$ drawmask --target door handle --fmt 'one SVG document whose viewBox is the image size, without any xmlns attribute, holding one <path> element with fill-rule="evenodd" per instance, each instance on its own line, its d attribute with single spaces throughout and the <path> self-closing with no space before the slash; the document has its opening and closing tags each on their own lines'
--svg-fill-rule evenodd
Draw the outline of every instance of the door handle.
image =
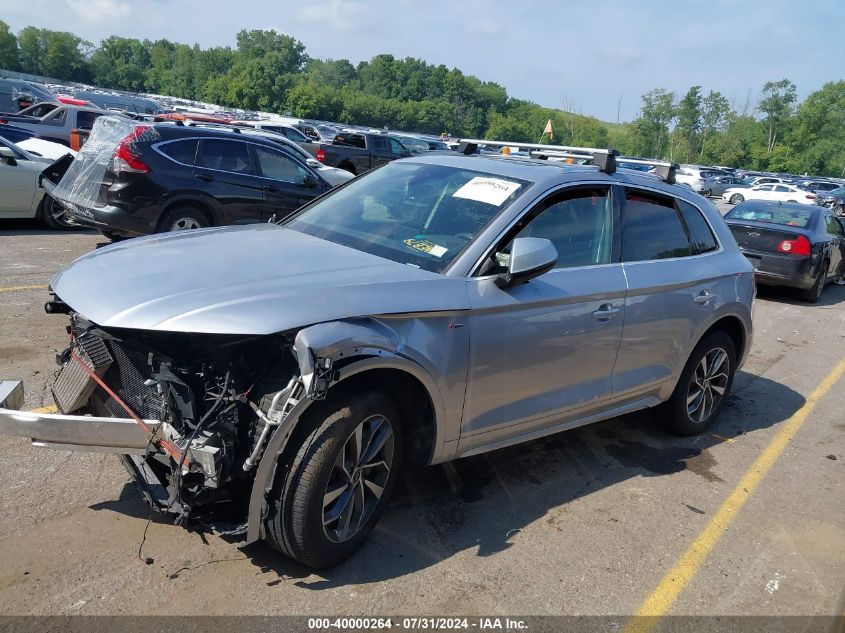
<svg viewBox="0 0 845 633">
<path fill-rule="evenodd" d="M 194 177 L 198 180 L 206 182 L 210 182 L 214 181 L 214 177 L 212 175 L 206 174 L 198 174 Z"/>
<path fill-rule="evenodd" d="M 698 304 L 708 304 L 716 298 L 716 295 L 708 292 L 710 291 L 703 291 L 694 298 L 694 302 Z"/>
<path fill-rule="evenodd" d="M 274 193 L 278 192 L 280 190 L 276 187 L 271 185 L 266 185 L 262 187 L 263 191 L 267 192 Z"/>
<path fill-rule="evenodd" d="M 604 304 L 595 311 L 592 314 L 593 319 L 601 321 L 607 321 L 608 320 L 620 312 L 620 308 L 615 307 L 611 304 Z"/>
</svg>

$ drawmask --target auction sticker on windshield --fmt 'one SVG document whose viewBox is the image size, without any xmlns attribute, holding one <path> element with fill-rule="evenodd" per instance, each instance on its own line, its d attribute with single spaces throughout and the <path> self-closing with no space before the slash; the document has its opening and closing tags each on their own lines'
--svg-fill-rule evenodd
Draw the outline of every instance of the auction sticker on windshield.
<svg viewBox="0 0 845 633">
<path fill-rule="evenodd" d="M 474 177 L 454 193 L 452 197 L 457 197 L 481 202 L 497 206 L 501 206 L 521 185 L 518 183 L 500 179 L 487 177 Z"/>
<path fill-rule="evenodd" d="M 404 239 L 404 244 L 416 250 L 430 254 L 436 257 L 441 257 L 446 253 L 448 249 L 442 246 L 434 244 L 428 240 L 420 239 Z"/>
</svg>

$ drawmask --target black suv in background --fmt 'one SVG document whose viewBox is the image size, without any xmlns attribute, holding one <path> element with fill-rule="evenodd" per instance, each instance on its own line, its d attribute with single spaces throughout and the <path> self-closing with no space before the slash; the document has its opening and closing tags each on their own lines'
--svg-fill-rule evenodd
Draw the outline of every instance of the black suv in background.
<svg viewBox="0 0 845 633">
<path fill-rule="evenodd" d="M 97 140 L 97 153 L 82 151 L 67 170 L 67 175 L 54 192 L 67 208 L 74 222 L 99 229 L 107 238 L 116 239 L 168 231 L 268 221 L 272 217 L 282 218 L 332 187 L 285 146 L 261 137 L 246 137 L 229 131 L 182 126 L 167 123 L 119 128 L 126 123 L 99 121 L 94 133 L 100 128 L 104 131 Z M 58 180 L 55 173 L 46 175 L 55 184 Z M 109 133 L 109 128 L 122 130 L 118 136 Z M 106 164 L 105 170 L 95 168 L 98 162 Z"/>
</svg>

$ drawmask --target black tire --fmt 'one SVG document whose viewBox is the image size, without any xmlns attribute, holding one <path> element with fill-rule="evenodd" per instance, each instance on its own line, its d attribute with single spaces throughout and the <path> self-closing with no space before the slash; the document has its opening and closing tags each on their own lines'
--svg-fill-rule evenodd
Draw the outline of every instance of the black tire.
<svg viewBox="0 0 845 633">
<path fill-rule="evenodd" d="M 744 202 L 744 196 L 740 194 L 732 194 L 729 200 L 730 203 L 734 205 L 740 204 L 740 203 Z"/>
<path fill-rule="evenodd" d="M 795 200 L 788 200 L 787 203 L 797 203 L 797 201 Z"/>
<path fill-rule="evenodd" d="M 181 230 L 186 230 L 209 227 L 211 225 L 207 216 L 202 212 L 194 207 L 186 206 L 178 206 L 166 212 L 160 221 L 158 226 L 157 233 Z"/>
<path fill-rule="evenodd" d="M 832 208 L 832 209 L 834 213 L 837 217 L 845 217 L 845 205 L 841 204 L 835 204 Z"/>
<path fill-rule="evenodd" d="M 691 354 L 670 399 L 661 407 L 660 416 L 667 429 L 682 436 L 698 435 L 704 431 L 715 421 L 730 393 L 736 369 L 736 352 L 732 339 L 725 332 L 718 330 L 709 334 L 700 341 Z M 708 365 L 716 366 L 712 377 L 706 381 L 702 380 L 709 371 Z M 720 356 L 718 349 L 726 356 L 721 364 L 716 363 Z M 701 399 L 690 400 L 696 393 L 696 389 L 701 392 Z M 724 372 L 724 362 L 729 363 L 727 372 Z M 725 379 L 721 378 L 721 374 L 725 374 Z M 705 408 L 699 409 L 696 404 Z"/>
<path fill-rule="evenodd" d="M 45 194 L 39 206 L 39 217 L 51 228 L 59 230 L 72 230 L 80 227 L 69 222 L 66 209 L 57 201 L 49 195 Z"/>
<path fill-rule="evenodd" d="M 268 539 L 272 546 L 287 556 L 313 568 L 328 568 L 347 558 L 364 543 L 380 517 L 395 483 L 401 459 L 402 433 L 398 411 L 392 399 L 382 392 L 357 393 L 342 392 L 334 399 L 318 405 L 299 423 L 313 429 L 290 454 L 296 453 L 279 465 L 270 500 L 270 512 L 266 524 Z M 382 466 L 365 469 L 356 466 L 345 457 L 354 455 L 356 429 L 363 428 L 360 444 L 369 447 L 367 433 L 380 437 L 376 431 L 371 431 L 379 418 L 387 421 L 391 434 L 373 458 L 378 462 L 390 463 L 386 469 Z M 353 533 L 344 533 L 343 521 L 349 526 L 357 525 Z M 372 485 L 382 490 L 377 497 Z M 340 468 L 342 450 L 344 468 Z M 372 481 L 363 473 L 372 473 Z M 358 451 L 367 456 L 368 450 Z M 333 513 L 338 516 L 329 520 Z"/>
<path fill-rule="evenodd" d="M 347 162 L 343 162 L 337 167 L 355 175 L 357 175 L 357 171 L 355 167 L 352 163 Z"/>
<path fill-rule="evenodd" d="M 816 277 L 812 287 L 801 292 L 801 296 L 804 301 L 815 304 L 820 300 L 827 280 L 827 275 L 829 267 L 829 263 L 826 259 L 822 264 Z"/>
</svg>

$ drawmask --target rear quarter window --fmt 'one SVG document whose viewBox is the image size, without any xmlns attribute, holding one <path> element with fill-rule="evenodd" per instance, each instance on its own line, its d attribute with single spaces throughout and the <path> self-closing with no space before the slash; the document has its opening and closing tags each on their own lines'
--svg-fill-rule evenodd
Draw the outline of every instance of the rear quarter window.
<svg viewBox="0 0 845 633">
<path fill-rule="evenodd" d="M 157 148 L 161 153 L 175 161 L 186 165 L 193 166 L 196 154 L 198 141 L 194 139 L 192 140 L 185 140 L 177 141 L 161 144 Z"/>
<path fill-rule="evenodd" d="M 700 254 L 714 251 L 718 249 L 718 245 L 715 237 L 709 225 L 699 209 L 688 203 L 682 200 L 678 200 L 678 206 L 685 223 L 689 232 L 692 254 Z"/>
</svg>

